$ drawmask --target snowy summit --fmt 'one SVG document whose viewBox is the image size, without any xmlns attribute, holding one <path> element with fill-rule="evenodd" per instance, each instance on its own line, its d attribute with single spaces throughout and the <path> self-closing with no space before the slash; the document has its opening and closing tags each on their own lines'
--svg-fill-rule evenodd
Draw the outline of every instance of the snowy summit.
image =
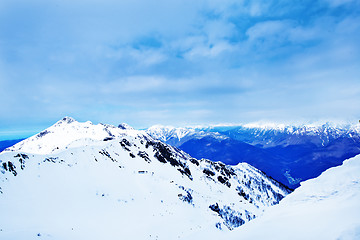
<svg viewBox="0 0 360 240">
<path fill-rule="evenodd" d="M 198 160 L 173 147 L 154 139 L 145 132 L 136 130 L 123 124 L 118 127 L 102 124 L 95 125 L 90 122 L 80 123 L 71 118 L 66 117 L 47 129 L 13 146 L 0 154 L 1 173 L 0 178 L 0 212 L 2 213 L 0 239 L 36 239 L 40 236 L 44 239 L 185 239 L 208 228 L 223 232 L 227 232 L 239 227 L 261 215 L 265 209 L 277 203 L 291 192 L 288 188 L 268 177 L 264 173 L 245 163 L 232 166 L 203 159 Z"/>
</svg>

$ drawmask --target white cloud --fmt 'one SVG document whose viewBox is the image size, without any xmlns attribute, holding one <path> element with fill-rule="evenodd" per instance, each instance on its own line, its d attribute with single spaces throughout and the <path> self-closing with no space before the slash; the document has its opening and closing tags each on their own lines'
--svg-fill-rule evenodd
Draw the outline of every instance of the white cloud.
<svg viewBox="0 0 360 240">
<path fill-rule="evenodd" d="M 186 56 L 184 57 L 191 60 L 198 57 L 208 57 L 212 58 L 216 57 L 220 54 L 226 51 L 229 51 L 234 48 L 228 43 L 224 41 L 220 42 L 219 42 L 212 46 L 205 45 L 200 45 L 193 48 L 183 56 Z"/>
<path fill-rule="evenodd" d="M 266 9 L 267 4 L 262 2 L 252 1 L 250 4 L 249 12 L 251 16 L 256 17 L 261 16 L 264 12 Z"/>
<path fill-rule="evenodd" d="M 311 1 L 301 2 L 213 0 L 136 1 L 53 1 L 37 0 L 33 1 L 15 0 L 0 3 L 0 100 L 3 104 L 0 125 L 17 120 L 25 124 L 28 119 L 59 117 L 63 114 L 88 117 L 95 121 L 102 116 L 104 122 L 118 121 L 125 116 L 124 120 L 143 126 L 150 122 L 145 118 L 147 113 L 153 124 L 165 121 L 172 123 L 189 120 L 197 123 L 218 122 L 238 122 L 245 118 L 252 120 L 265 116 L 284 118 L 317 115 L 316 108 L 327 104 L 324 100 L 334 98 L 334 107 L 324 107 L 330 116 L 335 110 L 343 114 L 360 113 L 357 106 L 340 107 L 348 101 L 356 102 L 357 92 L 350 94 L 344 84 L 358 90 L 360 54 L 360 23 L 358 11 L 350 6 L 356 1 L 331 1 L 332 6 L 341 6 L 335 14 L 328 4 L 315 4 Z M 337 95 L 331 89 L 344 89 Z M 194 117 L 189 119 L 186 115 L 192 112 Z M 23 115 L 32 117 L 22 119 Z"/>
<path fill-rule="evenodd" d="M 156 64 L 158 64 L 166 60 L 167 58 L 167 56 L 159 51 L 155 50 L 143 50 L 131 49 L 130 54 L 131 57 L 133 57 L 137 64 L 140 65 L 139 67 L 145 66 L 146 67 Z"/>
<path fill-rule="evenodd" d="M 355 2 L 356 4 L 356 0 L 324 0 L 332 7 L 337 7 L 342 5 L 351 3 Z"/>
<path fill-rule="evenodd" d="M 159 89 L 167 83 L 166 79 L 161 77 L 151 76 L 130 76 L 132 77 L 127 77 L 106 83 L 107 84 L 102 84 L 98 87 L 100 92 L 104 94 L 134 94 L 149 91 L 153 91 Z"/>
<path fill-rule="evenodd" d="M 271 21 L 267 21 L 258 23 L 253 26 L 246 31 L 246 34 L 252 42 L 252 40 L 261 39 L 266 39 L 266 40 L 274 38 L 283 37 L 281 36 L 286 37 L 286 33 L 289 28 L 290 28 L 292 24 L 287 20 L 275 20 Z"/>
</svg>

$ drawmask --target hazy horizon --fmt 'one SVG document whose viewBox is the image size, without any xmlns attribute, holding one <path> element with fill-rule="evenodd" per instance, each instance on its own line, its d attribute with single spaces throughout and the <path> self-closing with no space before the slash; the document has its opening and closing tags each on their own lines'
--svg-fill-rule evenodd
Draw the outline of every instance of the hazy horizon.
<svg viewBox="0 0 360 240">
<path fill-rule="evenodd" d="M 245 126 L 252 127 L 273 127 L 275 128 L 279 126 L 300 126 L 304 125 L 311 126 L 319 126 L 329 124 L 330 126 L 339 127 L 350 125 L 356 125 L 360 124 L 359 120 L 355 121 L 351 121 L 331 120 L 308 121 L 287 122 L 259 120 L 259 121 L 248 122 L 228 123 L 212 123 L 191 125 L 176 125 L 156 124 L 144 127 L 135 127 L 129 123 L 125 123 L 138 130 L 144 130 L 153 127 L 160 126 L 158 127 L 181 128 L 195 128 L 218 127 L 222 127 L 220 126 L 229 127 Z M 51 123 L 47 125 L 38 126 L 32 129 L 18 129 L 6 131 L 0 131 L 0 141 L 12 140 L 26 138 L 30 137 L 46 129 L 62 119 L 60 118 Z M 81 121 L 83 120 L 73 119 L 79 122 L 84 122 L 89 121 L 94 124 L 98 124 L 100 123 L 104 124 L 108 124 L 116 126 L 124 122 L 113 123 L 111 124 L 107 122 L 96 122 L 89 120 Z M 63 116 L 66 117 L 72 117 L 70 116 Z"/>
</svg>

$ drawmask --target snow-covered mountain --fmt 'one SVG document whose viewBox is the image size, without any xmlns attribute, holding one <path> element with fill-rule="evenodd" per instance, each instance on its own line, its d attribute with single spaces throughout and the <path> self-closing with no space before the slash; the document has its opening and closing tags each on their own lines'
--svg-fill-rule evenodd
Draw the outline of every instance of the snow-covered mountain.
<svg viewBox="0 0 360 240">
<path fill-rule="evenodd" d="M 172 141 L 162 139 L 160 133 L 162 132 L 159 126 L 153 128 L 148 133 L 158 139 L 160 139 L 184 151 L 197 158 L 206 158 L 215 161 L 220 161 L 226 164 L 236 165 L 241 162 L 246 162 L 265 172 L 275 179 L 292 188 L 298 187 L 301 181 L 319 176 L 322 172 L 331 167 L 340 165 L 343 161 L 360 153 L 360 124 L 344 125 L 325 123 L 326 124 L 309 125 L 259 124 L 247 124 L 239 126 L 220 126 L 199 128 L 186 128 L 190 133 L 181 137 L 176 137 L 176 129 L 171 129 L 175 136 L 172 137 Z M 152 132 L 157 132 L 159 135 L 152 135 Z"/>
<path fill-rule="evenodd" d="M 255 239 L 282 240 L 286 240 L 290 239 L 297 240 L 309 239 L 324 240 L 355 240 L 360 239 L 360 174 L 360 155 L 347 160 L 340 166 L 331 168 L 322 173 L 319 177 L 301 183 L 301 186 L 285 198 L 277 205 L 267 209 L 265 213 L 261 216 L 239 228 L 229 233 L 219 232 L 208 229 L 195 233 L 188 240 L 204 239 L 213 240 L 221 239 L 234 240 L 251 240 Z"/>
<path fill-rule="evenodd" d="M 279 202 L 290 190 L 247 163 L 231 166 L 203 159 L 197 160 L 184 152 L 152 138 L 144 131 L 137 131 L 123 123 L 118 127 L 101 124 L 95 125 L 90 122 L 80 123 L 71 118 L 66 117 L 44 131 L 17 144 L 0 153 L 0 213 L 0 239 L 67 239 L 185 239 L 194 233 L 206 228 L 227 231 L 236 228 L 262 214 L 265 209 Z"/>
<path fill-rule="evenodd" d="M 164 142 L 168 141 L 172 139 L 177 139 L 179 142 L 183 138 L 191 134 L 196 132 L 196 129 L 192 128 L 177 128 L 170 126 L 154 125 L 146 130 L 146 132 L 154 138 L 160 140 Z"/>
<path fill-rule="evenodd" d="M 323 173 L 317 178 L 301 183 L 301 186 L 277 205 L 271 208 L 261 217 L 246 225 L 242 228 L 232 234 L 228 239 L 278 239 L 290 239 L 299 240 L 306 239 L 331 240 L 360 239 L 360 155 L 351 159 L 344 161 L 343 165 L 329 169 Z"/>
<path fill-rule="evenodd" d="M 306 143 L 310 142 L 318 146 L 325 146 L 335 139 L 344 138 L 351 138 L 355 140 L 360 140 L 360 124 L 337 124 L 333 123 L 315 124 L 309 124 L 293 125 L 269 123 L 265 124 L 255 123 L 251 123 L 247 124 L 230 126 L 226 125 L 221 125 L 202 127 L 178 127 L 178 128 L 169 126 L 155 125 L 147 129 L 146 132 L 154 138 L 173 145 L 179 146 L 191 137 L 199 137 L 207 136 L 211 133 L 215 133 L 224 138 L 226 136 L 250 144 L 264 147 L 285 146 Z M 173 141 L 169 143 L 170 140 L 174 140 Z M 177 142 L 174 141 L 176 138 Z"/>
<path fill-rule="evenodd" d="M 235 139 L 243 141 L 252 145 L 259 145 L 263 147 L 270 147 L 281 146 L 285 147 L 291 145 L 298 145 L 311 143 L 319 147 L 322 146 L 326 146 L 336 139 L 343 138 L 350 138 L 357 141 L 360 139 L 360 124 L 345 124 L 326 123 L 322 124 L 308 124 L 296 125 L 274 124 L 247 124 L 223 131 L 219 130 L 224 134 L 227 135 Z"/>
<path fill-rule="evenodd" d="M 166 143 L 176 147 L 180 146 L 184 143 L 192 139 L 200 139 L 204 137 L 210 137 L 221 140 L 223 139 L 227 139 L 228 137 L 224 135 L 217 132 L 210 132 L 207 128 L 195 127 L 178 127 L 178 128 L 170 126 L 155 125 L 145 130 L 147 133 L 155 139 L 159 140 Z"/>
<path fill-rule="evenodd" d="M 66 149 L 84 145 L 85 144 L 96 144 L 100 141 L 108 141 L 126 134 L 127 135 L 135 136 L 138 132 L 126 124 L 121 124 L 117 127 L 111 125 L 103 124 L 94 125 L 92 122 L 79 123 L 70 117 L 65 117 L 47 129 L 17 144 L 6 149 L 3 151 L 21 151 L 30 153 L 43 154 L 57 153 Z"/>
</svg>

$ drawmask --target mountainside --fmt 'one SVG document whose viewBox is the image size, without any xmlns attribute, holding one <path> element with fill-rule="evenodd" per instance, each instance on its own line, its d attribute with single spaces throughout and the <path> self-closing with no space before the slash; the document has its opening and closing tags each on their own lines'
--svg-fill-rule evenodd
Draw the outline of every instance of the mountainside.
<svg viewBox="0 0 360 240">
<path fill-rule="evenodd" d="M 302 182 L 300 187 L 282 201 L 278 205 L 268 209 L 263 216 L 246 225 L 242 228 L 229 234 L 227 239 L 278 239 L 318 239 L 331 240 L 360 239 L 360 174 L 360 155 L 351 159 L 344 161 L 343 165 L 329 169 L 323 173 L 317 178 Z"/>
<path fill-rule="evenodd" d="M 198 158 L 206 158 L 215 161 L 220 161 L 226 164 L 236 165 L 240 162 L 246 162 L 265 172 L 275 179 L 292 188 L 298 187 L 301 181 L 319 176 L 323 171 L 331 167 L 340 165 L 343 161 L 360 153 L 360 124 L 352 125 L 335 125 L 327 123 L 322 125 L 304 125 L 300 126 L 282 125 L 265 125 L 251 124 L 239 126 L 223 126 L 200 128 L 187 128 L 187 133 L 180 136 L 176 134 L 176 130 L 172 129 L 171 136 L 172 141 L 165 141 Z M 156 138 L 164 140 L 160 136 L 161 131 L 159 126 L 147 132 L 153 136 L 152 132 L 157 132 Z M 164 131 L 168 134 L 170 131 Z"/>
<path fill-rule="evenodd" d="M 201 138 L 197 138 L 191 139 L 179 146 L 180 149 L 190 154 L 196 158 L 204 158 L 223 162 L 227 164 L 234 165 L 245 162 L 248 163 L 253 164 L 259 169 L 270 175 L 286 185 L 288 184 L 288 180 L 279 167 L 280 164 L 284 163 L 284 159 L 282 157 L 272 153 L 267 150 L 239 141 L 227 137 L 227 138 L 222 139 L 210 137 L 203 137 Z"/>
<path fill-rule="evenodd" d="M 264 214 L 240 228 L 228 233 L 214 231 L 210 228 L 193 234 L 188 240 L 204 239 L 213 240 L 221 239 L 234 240 L 251 240 L 255 239 L 284 240 L 292 239 L 297 240 L 309 239 L 324 240 L 354 240 L 360 239 L 360 220 L 359 216 L 360 212 L 360 155 L 346 161 L 340 166 L 331 168 L 327 170 L 318 177 L 301 183 L 301 186 L 275 206 L 268 208 Z"/>
<path fill-rule="evenodd" d="M 44 131 L 13 146 L 0 153 L 1 172 L 0 177 L 0 211 L 2 216 L 0 220 L 0 239 L 67 239 L 185 239 L 193 233 L 207 228 L 226 231 L 236 228 L 258 216 L 268 207 L 277 203 L 291 191 L 250 165 L 243 163 L 233 166 L 207 160 L 198 160 L 175 148 L 152 138 L 145 131 L 137 131 L 124 124 L 117 127 L 101 124 L 95 125 L 90 122 L 80 123 L 71 118 L 66 117 Z"/>
</svg>

